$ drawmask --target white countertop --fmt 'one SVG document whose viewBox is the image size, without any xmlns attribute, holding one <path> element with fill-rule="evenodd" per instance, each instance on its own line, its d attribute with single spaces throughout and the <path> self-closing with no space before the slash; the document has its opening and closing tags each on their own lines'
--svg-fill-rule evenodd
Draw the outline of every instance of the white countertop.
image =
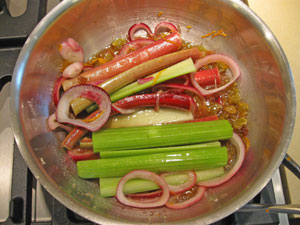
<svg viewBox="0 0 300 225">
<path fill-rule="evenodd" d="M 264 21 L 274 33 L 281 45 L 288 59 L 294 76 L 297 99 L 300 100 L 300 36 L 300 23 L 299 25 L 300 17 L 300 0 L 248 0 L 249 5 Z M 299 117 L 296 121 L 294 132 L 292 140 L 287 153 L 300 165 L 300 148 L 299 150 L 300 142 L 300 122 Z M 290 171 L 286 170 L 288 182 L 288 186 L 291 197 L 292 204 L 300 204 L 300 182 Z M 297 104 L 297 113 L 299 110 L 300 104 Z"/>
</svg>

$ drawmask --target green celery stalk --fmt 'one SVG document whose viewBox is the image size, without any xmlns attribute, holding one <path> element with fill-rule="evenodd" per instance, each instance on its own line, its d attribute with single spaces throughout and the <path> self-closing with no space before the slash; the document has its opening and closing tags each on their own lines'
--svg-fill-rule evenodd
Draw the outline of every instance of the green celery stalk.
<svg viewBox="0 0 300 225">
<path fill-rule="evenodd" d="M 94 160 L 78 161 L 77 164 L 78 175 L 82 178 L 91 178 L 114 177 L 122 176 L 130 172 L 130 171 L 138 169 L 147 170 L 158 173 L 163 172 L 190 170 L 201 170 L 219 167 L 227 164 L 227 151 L 226 147 L 213 147 L 215 148 L 204 149 L 200 149 L 196 151 L 184 151 L 170 152 L 146 155 L 133 156 L 127 157 L 111 158 Z"/>
<path fill-rule="evenodd" d="M 117 150 L 132 149 L 130 150 L 137 149 L 159 147 L 183 145 L 200 143 L 214 141 L 223 140 L 231 138 L 233 134 L 233 130 L 230 124 L 227 120 L 217 120 L 215 121 L 211 121 L 188 123 L 167 124 L 158 126 L 146 126 L 122 128 L 101 129 L 101 130 L 92 133 L 93 148 L 94 152 L 111 151 Z"/>
<path fill-rule="evenodd" d="M 106 151 L 100 152 L 100 158 L 110 158 L 123 157 L 130 156 L 143 155 L 160 153 L 165 152 L 171 152 L 187 150 L 197 150 L 203 148 L 208 148 L 219 147 L 221 146 L 220 142 L 207 142 L 209 143 L 204 143 L 192 145 L 174 146 L 170 147 L 156 148 L 140 149 L 136 150 L 130 150 L 110 151 Z"/>
<path fill-rule="evenodd" d="M 125 184 L 123 190 L 125 194 L 142 192 L 151 191 L 159 189 L 158 185 L 156 185 L 153 181 L 141 179 L 132 179 Z M 116 191 L 118 183 L 121 178 L 119 177 L 114 178 L 99 178 L 100 190 L 100 195 L 103 197 L 111 197 L 116 195 Z M 224 175 L 224 171 L 223 167 L 219 167 L 212 169 L 206 170 L 196 171 L 197 177 L 197 182 L 212 179 Z M 188 180 L 188 176 L 183 173 L 174 174 L 170 175 L 165 178 L 167 183 L 173 185 L 178 185 L 183 183 Z"/>
<path fill-rule="evenodd" d="M 171 79 L 176 78 L 176 77 L 196 71 L 196 69 L 193 62 L 191 58 L 190 58 L 181 62 L 162 70 L 147 77 L 153 77 L 155 78 L 151 81 L 147 82 L 143 84 L 140 84 L 137 82 L 132 83 L 122 88 L 110 95 L 112 103 L 113 102 L 114 102 L 128 96 L 136 93 L 143 90 L 151 87 L 155 85 Z"/>
</svg>

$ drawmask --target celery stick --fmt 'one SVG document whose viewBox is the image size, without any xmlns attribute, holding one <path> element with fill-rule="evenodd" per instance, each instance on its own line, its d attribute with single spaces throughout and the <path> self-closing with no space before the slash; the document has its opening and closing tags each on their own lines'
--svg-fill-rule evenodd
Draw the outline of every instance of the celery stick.
<svg viewBox="0 0 300 225">
<path fill-rule="evenodd" d="M 142 192 L 151 191 L 159 189 L 159 187 L 153 182 L 148 180 L 138 179 L 135 179 L 128 181 L 125 185 L 123 190 L 125 194 Z M 122 178 L 118 177 L 115 177 L 117 178 L 101 178 L 99 179 L 100 189 L 100 195 L 103 197 L 110 197 L 115 196 L 116 192 L 117 185 L 119 181 Z M 211 179 L 224 175 L 224 171 L 223 167 L 219 167 L 217 168 L 206 170 L 196 171 L 197 177 L 197 182 Z M 187 181 L 188 180 L 188 176 L 184 173 L 180 173 L 175 175 L 171 175 L 167 177 L 166 178 L 167 183 L 173 185 L 178 185 L 183 183 Z"/>
<path fill-rule="evenodd" d="M 78 175 L 82 178 L 91 178 L 114 177 L 122 176 L 135 169 L 143 169 L 158 173 L 163 172 L 190 170 L 200 170 L 214 168 L 226 165 L 227 161 L 227 151 L 226 147 L 216 147 L 208 149 L 200 149 L 196 151 L 184 151 L 170 152 L 154 154 L 124 157 L 82 161 L 78 161 L 77 164 Z"/>
<path fill-rule="evenodd" d="M 214 141 L 223 140 L 231 138 L 233 133 L 233 130 L 230 124 L 227 120 L 217 120 L 215 121 L 198 122 L 188 123 L 168 124 L 157 126 L 146 126 L 122 128 L 103 129 L 92 133 L 93 147 L 94 152 L 108 151 L 128 149 L 136 149 L 171 146 L 200 143 Z"/>
<path fill-rule="evenodd" d="M 193 62 L 191 58 L 190 58 L 167 68 L 151 75 L 146 77 L 153 77 L 155 78 L 151 81 L 141 84 L 137 82 L 135 82 L 126 86 L 111 94 L 111 101 L 114 102 L 128 96 L 143 90 L 151 87 L 155 85 L 171 79 L 176 78 L 176 77 L 196 71 L 196 69 Z"/>
<path fill-rule="evenodd" d="M 100 158 L 111 158 L 120 157 L 133 156 L 140 155 L 153 154 L 165 152 L 171 152 L 187 150 L 197 150 L 202 148 L 206 148 L 221 147 L 220 142 L 207 142 L 209 143 L 205 143 L 192 145 L 174 146 L 170 147 L 156 148 L 140 149 L 136 150 L 130 150 L 110 151 L 106 151 L 100 152 Z M 81 142 L 80 145 L 81 147 Z"/>
</svg>

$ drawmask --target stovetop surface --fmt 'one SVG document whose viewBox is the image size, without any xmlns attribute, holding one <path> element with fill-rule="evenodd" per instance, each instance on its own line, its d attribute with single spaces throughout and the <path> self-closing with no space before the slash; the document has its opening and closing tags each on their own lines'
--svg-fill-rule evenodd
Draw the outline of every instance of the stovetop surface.
<svg viewBox="0 0 300 225">
<path fill-rule="evenodd" d="M 14 66 L 21 48 L 29 34 L 41 18 L 45 15 L 47 2 L 46 0 L 28 0 L 28 8 L 24 15 L 17 18 L 11 18 L 8 13 L 6 8 L 2 5 L 2 13 L 0 13 L 0 88 L 1 92 L 0 99 L 0 110 L 1 114 L 0 127 L 0 140 L 9 140 L 13 143 L 6 145 L 8 153 L 4 155 L 8 158 L 7 162 L 11 164 L 5 168 L 11 169 L 7 174 L 11 187 L 7 194 L 9 196 L 7 204 L 3 204 L 3 208 L 7 207 L 7 217 L 0 218 L 0 223 L 7 224 L 95 224 L 88 221 L 74 213 L 61 204 L 45 191 L 30 172 L 22 158 L 16 145 L 13 140 L 12 132 L 7 121 L 7 117 L 9 117 L 9 86 Z M 236 212 L 213 225 L 238 224 L 244 225 L 249 224 L 278 224 L 281 220 L 281 224 L 288 224 L 286 216 L 274 214 L 262 213 L 252 213 Z M 277 177 L 270 181 L 266 187 L 250 203 L 285 203 L 283 202 L 278 202 L 278 197 L 274 191 L 275 184 L 273 180 L 278 180 L 279 172 L 277 172 Z M 3 136 L 4 130 L 6 136 Z M 2 217 L 2 208 L 0 215 Z"/>
</svg>

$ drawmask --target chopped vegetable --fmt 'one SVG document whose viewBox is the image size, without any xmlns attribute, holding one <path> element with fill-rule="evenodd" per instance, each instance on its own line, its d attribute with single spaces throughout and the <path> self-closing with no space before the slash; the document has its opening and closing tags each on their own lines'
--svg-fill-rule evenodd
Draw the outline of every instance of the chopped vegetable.
<svg viewBox="0 0 300 225">
<path fill-rule="evenodd" d="M 195 77 L 196 82 L 201 86 L 203 87 L 208 86 L 212 86 L 210 85 L 218 86 L 216 85 L 220 84 L 221 80 L 219 71 L 217 67 L 216 67 L 212 69 L 203 70 L 196 72 Z"/>
<path fill-rule="evenodd" d="M 68 154 L 75 162 L 83 160 L 95 159 L 98 158 L 96 154 L 94 153 L 92 149 L 85 149 L 78 148 L 74 149 L 67 151 Z"/>
<path fill-rule="evenodd" d="M 153 34 L 149 26 L 144 23 L 138 23 L 133 25 L 129 28 L 128 35 L 130 41 L 136 40 L 135 34 L 139 31 L 142 30 L 146 32 L 148 37 L 152 37 L 153 35 Z"/>
<path fill-rule="evenodd" d="M 57 121 L 63 123 L 67 123 L 81 127 L 85 128 L 91 131 L 95 131 L 99 129 L 105 124 L 110 115 L 111 109 L 111 103 L 109 97 L 106 92 L 102 89 L 98 87 L 90 85 L 79 85 L 70 89 L 64 93 L 60 100 L 58 104 L 56 113 Z M 69 108 L 71 100 L 79 97 L 84 97 L 96 102 L 98 104 L 99 108 L 102 113 L 99 117 L 92 121 L 85 121 L 78 119 L 73 119 L 69 117 Z"/>
<path fill-rule="evenodd" d="M 130 206 L 140 208 L 152 208 L 161 206 L 165 205 L 169 198 L 169 192 L 167 183 L 161 178 L 156 174 L 148 171 L 140 170 L 135 170 L 131 172 L 130 172 L 123 177 L 121 179 L 118 184 L 117 188 L 117 192 L 116 196 L 119 201 L 124 204 Z M 161 195 L 157 200 L 153 201 L 140 201 L 132 199 L 126 198 L 123 191 L 124 186 L 126 182 L 132 179 L 137 179 L 135 178 L 140 178 L 150 180 L 154 182 L 162 189 L 162 193 Z"/>
<path fill-rule="evenodd" d="M 72 79 L 63 81 L 63 85 L 64 91 L 75 85 L 80 84 L 87 84 L 99 80 L 104 80 L 110 78 L 131 68 L 147 61 L 155 58 L 178 50 L 178 45 L 181 46 L 181 36 L 177 33 L 173 33 L 175 34 L 171 34 L 163 39 L 159 40 L 152 44 L 150 44 L 142 48 L 123 56 L 94 68 L 83 73 L 79 77 Z M 175 42 L 170 44 L 170 41 Z"/>
<path fill-rule="evenodd" d="M 150 44 L 154 43 L 155 41 L 150 39 L 146 39 L 142 38 L 144 39 L 137 39 L 129 42 L 124 45 L 123 46 L 121 50 L 119 51 L 119 55 L 125 55 L 131 52 L 141 48 Z"/>
<path fill-rule="evenodd" d="M 78 175 L 82 178 L 92 178 L 115 177 L 122 176 L 130 172 L 130 171 L 138 169 L 147 170 L 157 173 L 162 172 L 167 172 L 189 170 L 193 169 L 197 170 L 201 170 L 219 167 L 227 164 L 227 151 L 226 147 L 217 147 L 212 149 L 200 149 L 197 151 L 182 151 L 172 152 L 144 155 L 125 157 L 101 159 L 97 160 L 81 161 L 77 162 Z"/>
<path fill-rule="evenodd" d="M 154 34 L 156 37 L 160 37 L 158 36 L 163 32 L 169 32 L 173 33 L 173 32 L 177 33 L 178 31 L 177 27 L 173 24 L 169 22 L 163 21 L 159 23 L 158 23 L 155 28 Z"/>
<path fill-rule="evenodd" d="M 187 190 L 186 192 L 178 194 L 175 195 L 170 197 L 168 201 L 165 205 L 167 208 L 174 209 L 182 209 L 190 206 L 196 203 L 201 200 L 204 195 L 206 188 L 204 187 L 200 187 L 194 186 L 191 190 Z"/>
<path fill-rule="evenodd" d="M 68 39 L 60 44 L 59 48 L 59 52 L 62 58 L 72 63 L 79 62 L 83 62 L 84 59 L 83 50 L 75 40 L 71 38 L 68 38 Z"/>
<path fill-rule="evenodd" d="M 180 173 L 184 173 L 188 176 L 188 180 L 187 181 L 183 183 L 178 185 L 168 184 L 169 190 L 171 195 L 173 195 L 181 193 L 186 191 L 190 189 L 196 184 L 197 180 L 197 176 L 195 172 L 193 171 L 185 171 L 183 172 L 176 172 L 162 173 L 160 176 L 164 179 L 168 176 Z"/>
<path fill-rule="evenodd" d="M 121 109 L 130 109 L 134 108 L 151 107 L 165 107 L 182 109 L 189 110 L 191 111 L 197 107 L 195 102 L 191 96 L 183 94 L 161 93 L 152 93 L 150 94 L 145 94 L 137 95 L 126 97 L 112 104 L 112 107 L 117 109 L 117 111 L 123 114 L 120 110 Z M 130 114 L 133 111 L 129 111 Z"/>
<path fill-rule="evenodd" d="M 143 155 L 159 153 L 166 152 L 172 152 L 188 150 L 193 150 L 197 151 L 198 149 L 220 147 L 220 142 L 207 142 L 209 143 L 196 144 L 192 145 L 174 146 L 170 147 L 152 148 L 145 149 L 131 150 L 111 151 L 101 151 L 99 156 L 103 159 L 104 158 L 110 158 L 121 157 L 132 156 Z M 84 145 L 84 143 L 79 143 Z M 92 146 L 92 141 L 91 144 Z"/>
<path fill-rule="evenodd" d="M 76 62 L 74 63 L 73 63 L 66 67 L 63 72 L 62 76 L 68 78 L 73 78 L 78 76 L 82 71 L 84 66 L 82 62 Z"/>
<path fill-rule="evenodd" d="M 190 78 L 193 85 L 202 95 L 207 96 L 205 95 L 210 95 L 218 92 L 228 87 L 239 78 L 240 74 L 240 70 L 238 64 L 232 59 L 225 55 L 213 54 L 214 55 L 209 55 L 199 60 L 195 63 L 197 70 L 206 65 L 216 62 L 222 62 L 226 64 L 227 64 L 231 71 L 232 75 L 232 77 L 230 81 L 224 85 L 220 87 L 209 90 L 204 89 L 199 85 L 195 79 L 195 75 L 198 73 L 191 73 Z"/>
<path fill-rule="evenodd" d="M 226 182 L 234 176 L 240 168 L 244 160 L 245 156 L 245 147 L 242 140 L 238 135 L 234 133 L 232 139 L 231 137 L 231 142 L 233 143 L 236 148 L 237 152 L 237 158 L 235 163 L 233 167 L 227 172 L 222 176 L 208 181 L 201 181 L 197 183 L 198 185 L 208 187 L 213 187 L 218 186 Z"/>
<path fill-rule="evenodd" d="M 191 58 L 190 58 L 167 68 L 159 72 L 149 76 L 150 77 L 154 77 L 153 81 L 142 84 L 135 82 L 124 87 L 115 92 L 111 95 L 111 101 L 114 102 L 128 96 L 143 90 L 147 88 L 149 88 L 155 85 L 182 75 L 190 73 L 195 71 L 195 67 L 193 62 Z"/>
<path fill-rule="evenodd" d="M 92 136 L 93 142 L 93 148 L 95 152 L 128 149 L 136 149 L 156 147 L 171 146 L 190 144 L 200 143 L 212 141 L 225 140 L 232 137 L 233 129 L 227 120 L 218 120 L 214 121 L 187 123 L 168 124 L 159 126 L 151 126 L 131 127 L 125 128 L 103 129 L 97 132 L 93 132 Z"/>
<path fill-rule="evenodd" d="M 62 83 L 66 78 L 61 76 L 55 81 L 55 82 L 52 94 L 52 99 L 55 106 L 57 106 L 58 103 L 60 98 L 60 91 Z"/>
<path fill-rule="evenodd" d="M 110 94 L 127 85 L 147 75 L 158 71 L 181 61 L 191 57 L 194 60 L 201 58 L 203 55 L 196 47 L 191 49 L 183 50 L 165 55 L 151 60 L 136 66 L 115 76 L 112 78 L 99 85 L 103 89 Z M 71 104 L 72 109 L 75 114 L 76 115 L 93 103 L 87 99 L 79 98 L 74 101 Z"/>
<path fill-rule="evenodd" d="M 124 194 L 134 193 L 138 193 L 156 190 L 160 188 L 153 182 L 148 180 L 140 179 L 135 179 L 127 182 L 124 187 Z M 122 178 L 118 177 L 112 178 L 99 178 L 100 190 L 100 195 L 103 197 L 110 197 L 115 196 L 118 182 Z M 224 170 L 222 166 L 217 168 L 211 169 L 206 170 L 196 171 L 197 178 L 197 182 L 204 180 L 212 179 L 224 175 Z M 183 172 L 182 173 L 178 173 L 167 176 L 165 179 L 168 184 L 175 185 L 179 185 L 186 182 L 188 180 L 188 176 Z"/>
</svg>

